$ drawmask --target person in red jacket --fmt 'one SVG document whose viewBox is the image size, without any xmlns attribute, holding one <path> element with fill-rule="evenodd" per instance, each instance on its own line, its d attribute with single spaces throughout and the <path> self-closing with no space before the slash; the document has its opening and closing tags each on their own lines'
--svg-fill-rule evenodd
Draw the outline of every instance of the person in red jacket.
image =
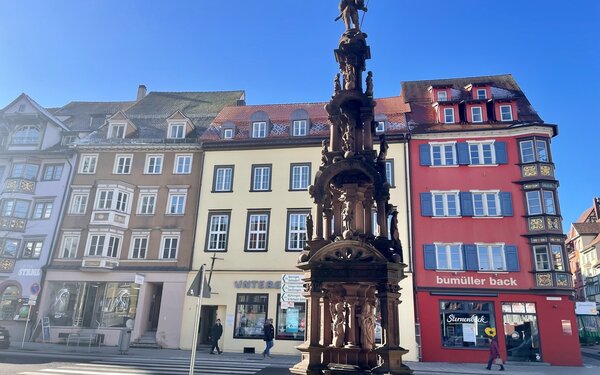
<svg viewBox="0 0 600 375">
<path fill-rule="evenodd" d="M 486 369 L 491 371 L 492 364 L 497 364 L 500 368 L 500 372 L 505 370 L 500 354 L 499 346 L 497 337 L 496 336 L 492 338 L 489 338 L 489 354 L 488 361 Z"/>
</svg>

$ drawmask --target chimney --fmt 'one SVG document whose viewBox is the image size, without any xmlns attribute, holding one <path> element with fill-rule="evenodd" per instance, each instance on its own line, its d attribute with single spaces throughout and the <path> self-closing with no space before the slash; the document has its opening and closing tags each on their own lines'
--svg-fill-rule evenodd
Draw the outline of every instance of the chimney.
<svg viewBox="0 0 600 375">
<path fill-rule="evenodd" d="M 145 85 L 139 85 L 137 92 L 137 96 L 136 101 L 139 101 L 145 97 L 146 95 L 147 90 Z"/>
</svg>

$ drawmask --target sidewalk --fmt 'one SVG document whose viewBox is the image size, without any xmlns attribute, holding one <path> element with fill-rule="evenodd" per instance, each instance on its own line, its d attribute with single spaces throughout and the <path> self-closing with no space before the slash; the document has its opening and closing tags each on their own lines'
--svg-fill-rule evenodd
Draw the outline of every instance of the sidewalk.
<svg viewBox="0 0 600 375">
<path fill-rule="evenodd" d="M 120 357 L 136 357 L 140 358 L 190 360 L 190 351 L 173 349 L 156 349 L 130 348 L 128 355 L 120 355 L 117 347 L 108 346 L 92 347 L 88 353 L 88 347 L 83 345 L 78 348 L 67 347 L 61 344 L 25 343 L 23 350 L 20 343 L 5 350 L 0 350 L 0 355 L 44 356 L 49 358 L 58 357 L 63 357 L 87 359 L 98 359 Z M 421 362 L 405 362 L 409 367 L 414 370 L 415 374 L 431 375 L 436 374 L 502 374 L 531 375 L 561 375 L 567 373 L 571 375 L 596 375 L 600 373 L 600 366 L 588 365 L 581 367 L 556 367 L 545 364 L 507 363 L 505 372 L 485 370 L 485 364 Z M 281 368 L 281 374 L 287 374 L 287 369 L 299 361 L 299 356 L 287 355 L 274 355 L 270 358 L 263 358 L 260 353 L 255 354 L 233 353 L 226 352 L 221 355 L 209 355 L 207 350 L 197 352 L 196 360 L 201 361 L 205 360 L 216 361 L 258 361 L 268 363 L 273 367 Z M 590 354 L 599 356 L 600 346 L 590 346 L 581 348 L 585 355 Z"/>
</svg>

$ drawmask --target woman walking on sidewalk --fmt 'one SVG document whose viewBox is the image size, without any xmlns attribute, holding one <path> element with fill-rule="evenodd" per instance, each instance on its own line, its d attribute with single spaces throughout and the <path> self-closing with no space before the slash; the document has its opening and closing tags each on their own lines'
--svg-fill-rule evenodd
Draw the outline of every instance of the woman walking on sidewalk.
<svg viewBox="0 0 600 375">
<path fill-rule="evenodd" d="M 489 339 L 489 356 L 487 365 L 486 369 L 491 371 L 492 364 L 496 364 L 496 365 L 500 366 L 500 372 L 505 370 L 500 354 L 498 342 L 496 335 L 495 337 Z"/>
</svg>

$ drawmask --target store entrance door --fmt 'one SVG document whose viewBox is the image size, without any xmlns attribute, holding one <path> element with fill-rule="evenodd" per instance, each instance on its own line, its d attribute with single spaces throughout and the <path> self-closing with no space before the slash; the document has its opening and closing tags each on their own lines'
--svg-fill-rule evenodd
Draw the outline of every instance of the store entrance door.
<svg viewBox="0 0 600 375">
<path fill-rule="evenodd" d="M 507 356 L 508 361 L 535 362 L 539 362 L 542 360 L 541 355 L 539 334 L 537 320 L 536 307 L 534 303 L 503 303 L 502 306 Z"/>
<path fill-rule="evenodd" d="M 154 284 L 154 289 L 150 306 L 149 315 L 149 331 L 157 331 L 158 325 L 159 324 L 160 310 L 162 298 L 163 284 Z"/>
<path fill-rule="evenodd" d="M 217 306 L 202 306 L 201 309 L 198 341 L 198 345 L 210 345 L 211 343 L 209 338 L 211 329 L 215 323 L 217 316 Z M 222 318 L 222 325 L 224 322 Z"/>
</svg>

